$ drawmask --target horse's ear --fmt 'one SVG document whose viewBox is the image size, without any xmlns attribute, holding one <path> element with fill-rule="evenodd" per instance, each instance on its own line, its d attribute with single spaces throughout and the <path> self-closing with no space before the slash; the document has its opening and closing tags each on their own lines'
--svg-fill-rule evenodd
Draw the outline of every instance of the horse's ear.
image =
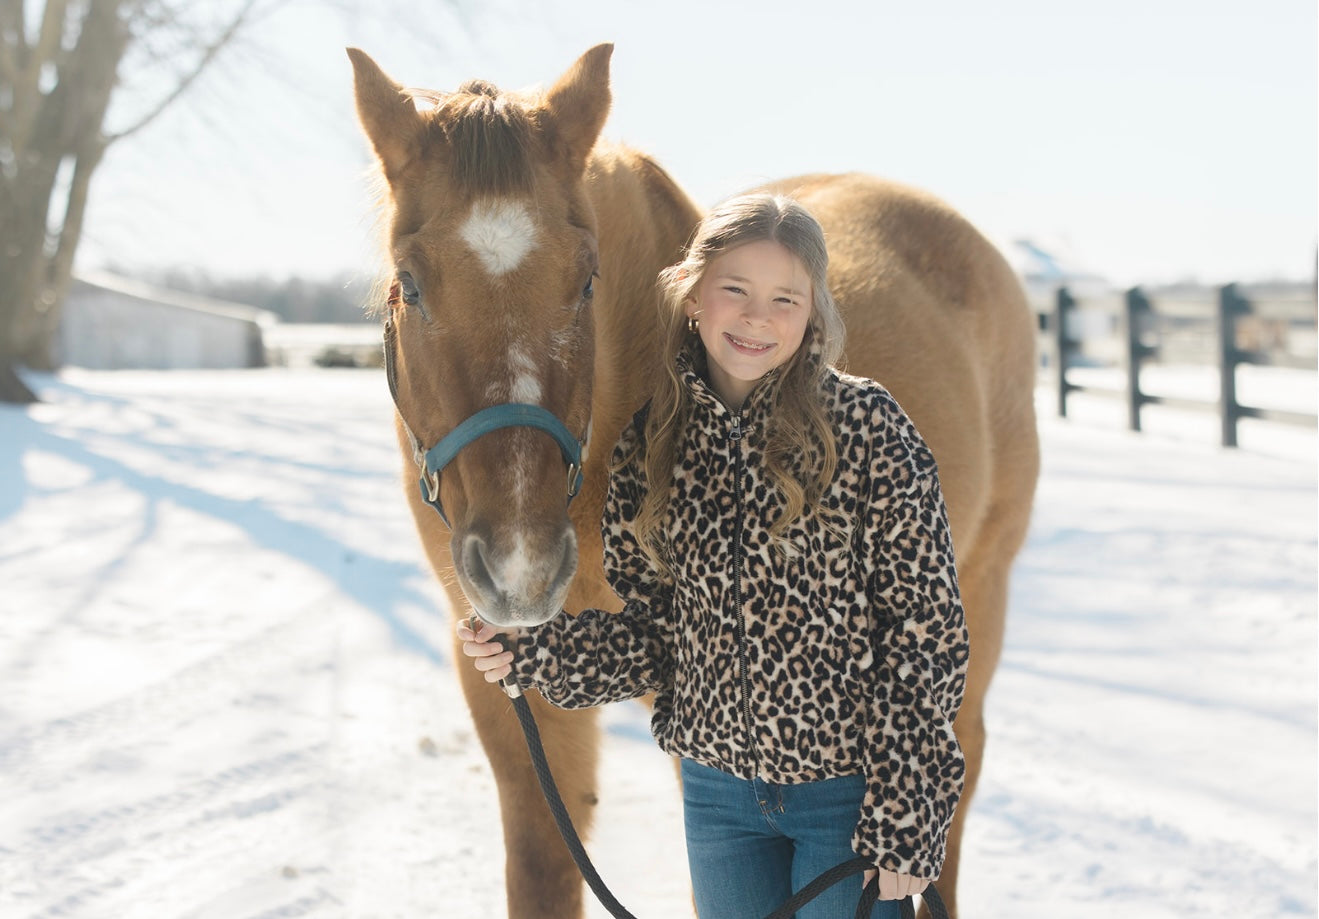
<svg viewBox="0 0 1319 919">
<path fill-rule="evenodd" d="M 609 67 L 614 45 L 606 43 L 595 46 L 582 55 L 568 71 L 561 76 L 546 94 L 544 109 L 554 124 L 554 134 L 570 164 L 579 171 L 583 166 L 603 127 L 610 108 Z"/>
<path fill-rule="evenodd" d="M 423 122 L 411 97 L 403 88 L 384 73 L 372 58 L 358 48 L 347 48 L 354 69 L 356 102 L 360 121 L 382 164 L 387 178 L 394 179 L 419 149 Z"/>
</svg>

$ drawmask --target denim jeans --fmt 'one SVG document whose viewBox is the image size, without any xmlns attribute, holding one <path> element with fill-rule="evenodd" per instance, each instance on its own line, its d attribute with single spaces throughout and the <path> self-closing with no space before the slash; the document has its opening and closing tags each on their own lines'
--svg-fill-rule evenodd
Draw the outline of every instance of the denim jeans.
<svg viewBox="0 0 1319 919">
<path fill-rule="evenodd" d="M 687 850 L 699 919 L 764 919 L 792 895 L 824 871 L 856 856 L 850 845 L 865 790 L 865 777 L 856 775 L 788 786 L 739 778 L 683 758 L 681 768 Z M 853 919 L 862 889 L 861 874 L 836 884 L 796 913 L 797 919 Z M 872 919 L 900 919 L 896 901 L 880 901 L 871 913 Z"/>
</svg>

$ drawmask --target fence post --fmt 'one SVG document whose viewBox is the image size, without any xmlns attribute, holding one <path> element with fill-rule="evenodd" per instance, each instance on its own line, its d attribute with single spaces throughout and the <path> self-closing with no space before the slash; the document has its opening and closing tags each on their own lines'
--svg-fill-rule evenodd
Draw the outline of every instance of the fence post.
<svg viewBox="0 0 1319 919">
<path fill-rule="evenodd" d="M 1139 432 L 1141 428 L 1141 409 L 1146 400 L 1140 386 L 1140 373 L 1143 360 L 1155 350 L 1141 342 L 1144 319 L 1151 311 L 1150 303 L 1138 286 L 1128 290 L 1125 297 L 1124 319 L 1126 338 L 1126 385 L 1130 430 Z"/>
<path fill-rule="evenodd" d="M 1066 287 L 1059 287 L 1056 293 L 1054 314 L 1053 318 L 1054 322 L 1058 410 L 1059 417 L 1066 417 L 1066 400 L 1070 388 L 1066 376 L 1069 355 L 1072 345 L 1067 332 L 1067 317 L 1076 304 Z"/>
<path fill-rule="evenodd" d="M 1235 370 L 1240 360 L 1240 353 L 1236 346 L 1236 317 L 1249 311 L 1249 304 L 1238 292 L 1235 284 L 1228 284 L 1219 289 L 1217 331 L 1219 356 L 1220 386 L 1221 444 L 1226 447 L 1237 447 L 1237 423 L 1241 414 L 1236 394 Z"/>
</svg>

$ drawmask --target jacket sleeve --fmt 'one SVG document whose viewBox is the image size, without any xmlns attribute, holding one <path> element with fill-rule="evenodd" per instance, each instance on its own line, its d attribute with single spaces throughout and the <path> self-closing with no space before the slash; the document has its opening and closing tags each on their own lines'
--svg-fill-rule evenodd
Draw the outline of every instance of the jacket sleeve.
<svg viewBox="0 0 1319 919">
<path fill-rule="evenodd" d="M 969 654 L 968 635 L 956 577 L 951 536 L 933 457 L 903 415 L 896 447 L 890 438 L 872 466 L 871 504 L 864 529 L 871 555 L 868 591 L 879 624 L 874 645 L 875 690 L 871 698 L 868 744 L 868 786 L 853 841 L 854 850 L 890 870 L 929 879 L 938 878 L 944 861 L 947 833 L 964 784 L 965 762 L 951 725 L 963 699 Z"/>
<path fill-rule="evenodd" d="M 539 628 L 521 633 L 516 643 L 515 673 L 521 685 L 537 688 L 550 703 L 563 708 L 581 708 L 638 697 L 673 684 L 672 619 L 672 587 L 657 571 L 635 538 L 633 526 L 644 494 L 642 463 L 635 452 L 626 466 L 619 467 L 637 427 L 636 421 L 615 449 L 602 522 L 605 576 L 625 606 L 618 614 L 589 608 L 574 616 L 562 615 Z"/>
</svg>

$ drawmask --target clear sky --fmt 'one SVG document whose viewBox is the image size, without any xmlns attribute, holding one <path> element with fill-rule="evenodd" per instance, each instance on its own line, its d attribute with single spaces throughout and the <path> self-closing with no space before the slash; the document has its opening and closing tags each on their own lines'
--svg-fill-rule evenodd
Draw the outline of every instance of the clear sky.
<svg viewBox="0 0 1319 919">
<path fill-rule="evenodd" d="M 703 206 L 765 179 L 810 171 L 864 170 L 919 186 L 951 202 L 1005 249 L 1017 237 L 1031 237 L 1080 267 L 1125 283 L 1313 278 L 1315 268 L 1317 184 L 1316 6 L 1313 0 L 995 0 L 796 0 L 667 0 L 468 0 L 462 18 L 438 0 L 402 4 L 383 14 L 293 0 L 252 28 L 243 44 L 164 117 L 111 152 L 95 184 L 79 266 L 195 266 L 216 275 L 328 276 L 350 270 L 373 274 L 375 243 L 365 178 L 370 153 L 356 122 L 346 45 L 360 46 L 403 84 L 449 90 L 476 76 L 510 89 L 549 83 L 589 46 L 612 40 L 614 106 L 605 134 L 651 152 Z"/>
</svg>

